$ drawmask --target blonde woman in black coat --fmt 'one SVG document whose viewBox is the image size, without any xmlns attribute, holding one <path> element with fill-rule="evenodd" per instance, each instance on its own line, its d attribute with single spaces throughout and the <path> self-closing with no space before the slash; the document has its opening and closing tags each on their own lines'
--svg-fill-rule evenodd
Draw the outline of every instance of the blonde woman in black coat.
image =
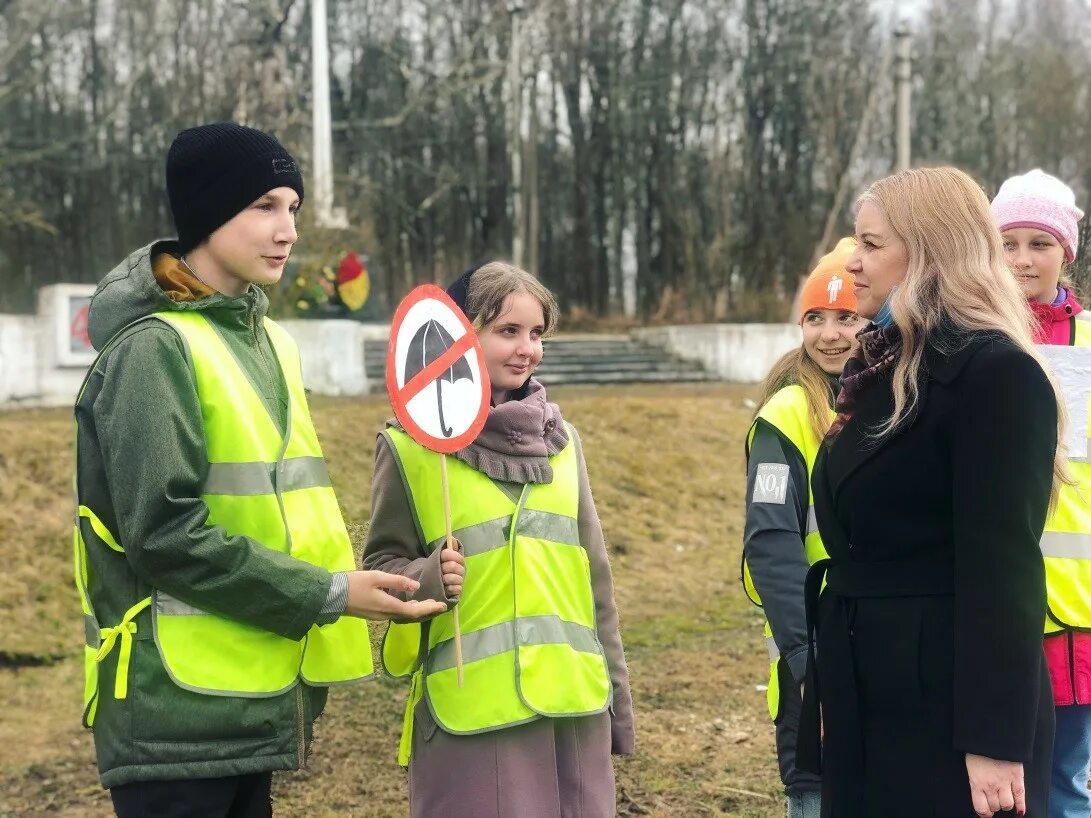
<svg viewBox="0 0 1091 818">
<path fill-rule="evenodd" d="M 910 170 L 874 183 L 859 200 L 856 224 L 857 249 L 846 267 L 854 273 L 860 314 L 874 321 L 860 334 L 861 350 L 845 367 L 836 420 L 815 464 L 813 487 L 818 524 L 831 559 L 808 576 L 808 613 L 816 648 L 811 654 L 798 764 L 823 775 L 823 815 L 833 818 L 966 818 L 999 814 L 1046 818 L 1054 718 L 1049 679 L 1040 641 L 1045 608 L 1044 570 L 1039 543 L 1053 487 L 1064 476 L 1057 396 L 1032 344 L 1029 312 L 1007 265 L 984 192 L 966 175 L 952 168 Z M 819 701 L 824 732 L 820 752 Z"/>
</svg>

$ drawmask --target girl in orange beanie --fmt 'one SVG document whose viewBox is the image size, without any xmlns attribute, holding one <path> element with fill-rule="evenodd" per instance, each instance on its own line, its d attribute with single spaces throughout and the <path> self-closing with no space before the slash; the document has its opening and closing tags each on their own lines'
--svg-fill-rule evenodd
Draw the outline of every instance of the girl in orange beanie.
<svg viewBox="0 0 1091 818">
<path fill-rule="evenodd" d="M 820 444 L 835 416 L 833 407 L 839 375 L 855 346 L 855 335 L 867 323 L 857 315 L 854 281 L 844 267 L 855 246 L 855 240 L 845 237 L 813 270 L 802 289 L 799 313 L 803 344 L 777 361 L 764 382 L 756 416 L 747 437 L 748 485 L 743 574 L 745 590 L 753 602 L 763 608 L 767 619 L 765 634 L 770 659 L 769 710 L 775 724 L 779 767 L 788 798 L 788 818 L 820 815 L 821 783 L 817 777 L 795 768 L 795 746 L 801 708 L 800 686 L 805 673 L 808 643 L 804 605 L 804 583 L 810 564 L 826 556 L 811 509 L 810 475 Z"/>
</svg>

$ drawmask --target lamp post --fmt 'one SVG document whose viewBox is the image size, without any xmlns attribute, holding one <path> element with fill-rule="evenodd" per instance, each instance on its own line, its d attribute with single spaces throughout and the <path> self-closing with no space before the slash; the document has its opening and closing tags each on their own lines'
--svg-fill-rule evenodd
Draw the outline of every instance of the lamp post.
<svg viewBox="0 0 1091 818">
<path fill-rule="evenodd" d="M 344 208 L 334 208 L 334 186 L 332 164 L 332 143 L 329 74 L 329 54 L 327 28 L 326 0 L 311 0 L 312 42 L 312 83 L 313 99 L 312 112 L 314 192 L 316 223 L 320 228 L 343 229 L 349 226 Z"/>
</svg>

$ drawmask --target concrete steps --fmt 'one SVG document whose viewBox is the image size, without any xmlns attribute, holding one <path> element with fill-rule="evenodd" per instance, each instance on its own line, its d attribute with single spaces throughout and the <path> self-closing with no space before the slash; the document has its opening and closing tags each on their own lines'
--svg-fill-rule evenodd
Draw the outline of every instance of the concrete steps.
<svg viewBox="0 0 1091 818">
<path fill-rule="evenodd" d="M 576 384 L 673 383 L 721 380 L 718 376 L 709 372 L 698 362 L 680 360 L 659 347 L 634 341 L 627 336 L 585 335 L 581 336 L 560 336 L 546 341 L 543 361 L 535 375 L 548 385 Z M 367 374 L 373 392 L 385 388 L 386 343 L 368 340 L 364 349 Z"/>
</svg>

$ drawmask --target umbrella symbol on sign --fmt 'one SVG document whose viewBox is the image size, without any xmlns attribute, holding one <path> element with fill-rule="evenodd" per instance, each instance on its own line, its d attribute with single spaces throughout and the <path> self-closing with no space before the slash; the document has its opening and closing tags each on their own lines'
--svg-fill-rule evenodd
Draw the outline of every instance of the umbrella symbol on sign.
<svg viewBox="0 0 1091 818">
<path fill-rule="evenodd" d="M 404 380 L 407 384 L 413 377 L 438 358 L 456 342 L 446 329 L 434 319 L 429 319 L 417 330 L 409 345 Z M 452 429 L 448 428 L 444 419 L 441 386 L 444 381 L 454 384 L 458 380 L 467 379 L 473 382 L 473 376 L 467 361 L 464 357 L 458 359 L 435 380 L 440 427 L 444 437 L 452 436 Z"/>
</svg>

